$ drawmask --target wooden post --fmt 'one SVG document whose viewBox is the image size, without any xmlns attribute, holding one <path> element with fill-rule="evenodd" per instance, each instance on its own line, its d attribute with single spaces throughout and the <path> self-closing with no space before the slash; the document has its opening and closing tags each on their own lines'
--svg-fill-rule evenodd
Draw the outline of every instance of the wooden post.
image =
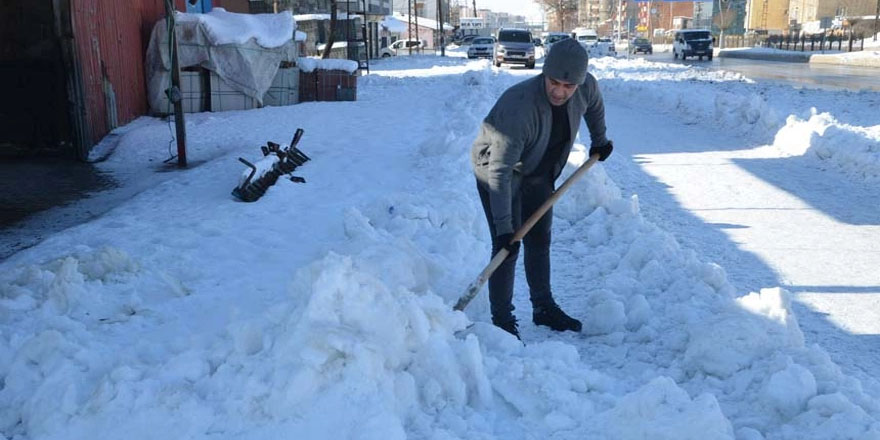
<svg viewBox="0 0 880 440">
<path fill-rule="evenodd" d="M 180 92 L 180 74 L 179 69 L 178 46 L 176 38 L 176 24 L 174 16 L 174 10 L 170 0 L 165 1 L 167 19 L 171 23 L 169 36 L 171 45 L 171 69 L 172 91 L 170 98 L 173 100 L 175 116 L 176 138 L 178 150 L 178 167 L 187 167 L 186 152 L 186 138 L 184 114 Z"/>
<path fill-rule="evenodd" d="M 877 35 L 880 31 L 880 0 L 877 0 L 877 5 L 875 15 L 875 20 L 873 30 L 874 30 L 873 34 L 873 41 L 877 41 L 878 36 Z"/>
</svg>

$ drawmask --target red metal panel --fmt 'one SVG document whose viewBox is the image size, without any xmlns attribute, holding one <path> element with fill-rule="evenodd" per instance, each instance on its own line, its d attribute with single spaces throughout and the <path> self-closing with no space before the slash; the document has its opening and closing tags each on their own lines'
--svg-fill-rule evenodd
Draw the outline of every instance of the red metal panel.
<svg viewBox="0 0 880 440">
<path fill-rule="evenodd" d="M 122 2 L 115 0 L 71 0 L 74 35 L 77 48 L 77 58 L 81 74 L 87 137 L 93 146 L 110 131 L 111 114 L 115 113 L 118 125 L 123 125 L 146 113 L 147 107 L 144 61 L 144 56 L 150 33 L 156 21 L 165 16 L 164 0 L 133 0 Z M 115 95 L 115 104 L 105 93 L 105 78 Z M 184 0 L 175 0 L 175 9 L 185 10 Z"/>
</svg>

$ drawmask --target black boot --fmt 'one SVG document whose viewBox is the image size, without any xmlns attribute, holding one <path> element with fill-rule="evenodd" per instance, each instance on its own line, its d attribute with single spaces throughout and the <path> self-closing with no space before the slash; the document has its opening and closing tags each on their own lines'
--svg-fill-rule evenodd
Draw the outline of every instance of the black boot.
<svg viewBox="0 0 880 440">
<path fill-rule="evenodd" d="M 569 330 L 577 332 L 581 332 L 582 326 L 580 321 L 569 316 L 555 304 L 546 306 L 536 307 L 533 312 L 533 320 L 534 324 L 547 326 L 556 331 L 564 331 Z"/>
<path fill-rule="evenodd" d="M 514 319 L 502 322 L 497 322 L 493 320 L 493 324 L 498 327 L 504 330 L 513 335 L 518 339 L 521 340 L 518 330 L 518 326 L 517 322 L 515 318 Z"/>
</svg>

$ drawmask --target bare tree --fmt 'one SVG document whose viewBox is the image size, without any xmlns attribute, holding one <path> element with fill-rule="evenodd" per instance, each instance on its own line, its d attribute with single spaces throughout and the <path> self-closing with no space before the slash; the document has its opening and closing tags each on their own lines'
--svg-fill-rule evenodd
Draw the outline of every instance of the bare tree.
<svg viewBox="0 0 880 440">
<path fill-rule="evenodd" d="M 453 24 L 460 23 L 461 7 L 459 0 L 453 0 L 452 4 L 447 8 L 448 17 L 447 21 Z"/>
<path fill-rule="evenodd" d="M 330 14 L 329 33 L 327 43 L 325 44 L 325 48 L 322 55 L 322 59 L 326 59 L 330 58 L 330 55 L 335 39 L 337 20 L 337 0 L 330 0 Z"/>
<path fill-rule="evenodd" d="M 570 23 L 574 21 L 574 17 L 577 13 L 578 9 L 578 4 L 577 0 L 535 0 L 536 3 L 543 7 L 546 12 L 552 13 L 555 15 L 557 22 L 559 31 L 565 31 L 567 27 L 565 23 Z"/>
<path fill-rule="evenodd" d="M 720 30 L 719 40 L 719 48 L 723 49 L 725 47 L 724 32 L 732 26 L 736 19 L 736 11 L 731 11 L 731 6 L 733 2 L 730 0 L 716 0 L 717 2 L 719 13 L 714 17 L 713 22 Z"/>
</svg>

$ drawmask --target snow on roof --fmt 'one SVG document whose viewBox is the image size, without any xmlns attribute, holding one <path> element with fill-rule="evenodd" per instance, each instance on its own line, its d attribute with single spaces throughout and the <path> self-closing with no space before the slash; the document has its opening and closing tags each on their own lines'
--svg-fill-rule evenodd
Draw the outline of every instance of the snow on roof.
<svg viewBox="0 0 880 440">
<path fill-rule="evenodd" d="M 379 24 L 386 29 L 391 32 L 405 32 L 408 28 L 408 24 L 400 19 L 393 16 L 386 16 Z"/>
<path fill-rule="evenodd" d="M 350 43 L 346 41 L 335 41 L 332 48 L 347 47 Z M 317 50 L 323 50 L 326 45 L 326 43 L 321 43 L 323 44 L 317 44 L 316 47 Z M 352 41 L 352 46 L 364 46 L 364 42 L 358 42 Z"/>
<path fill-rule="evenodd" d="M 224 9 L 218 7 L 207 13 L 190 13 L 176 12 L 175 18 L 179 22 L 198 22 L 202 24 L 210 41 L 215 45 L 234 44 L 243 44 L 252 38 L 261 46 L 268 48 L 281 47 L 291 39 L 296 26 L 292 15 L 288 10 L 277 14 L 244 14 L 228 12 Z"/>
<path fill-rule="evenodd" d="M 358 64 L 356 61 L 344 59 L 323 59 L 308 57 L 299 57 L 297 64 L 302 72 L 311 72 L 317 69 L 324 70 L 342 70 L 353 74 L 358 68 Z"/>
<path fill-rule="evenodd" d="M 330 14 L 300 14 L 292 16 L 297 22 L 301 21 L 324 20 L 330 20 Z M 348 18 L 348 14 L 344 12 L 337 12 L 337 19 L 341 19 L 343 20 Z M 352 18 L 358 18 L 358 15 L 352 14 Z"/>
</svg>

